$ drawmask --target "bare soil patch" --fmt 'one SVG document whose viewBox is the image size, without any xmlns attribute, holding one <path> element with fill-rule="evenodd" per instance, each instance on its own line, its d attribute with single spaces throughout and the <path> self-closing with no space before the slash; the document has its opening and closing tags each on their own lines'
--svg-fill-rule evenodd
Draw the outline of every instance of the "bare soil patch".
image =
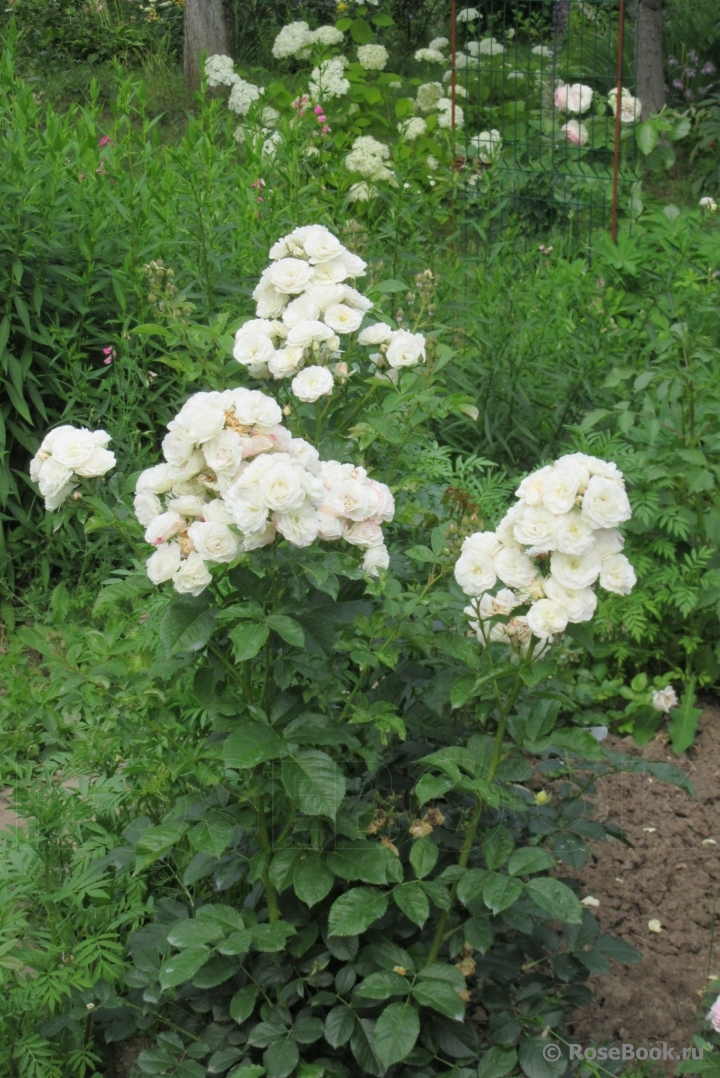
<svg viewBox="0 0 720 1078">
<path fill-rule="evenodd" d="M 634 850 L 613 839 L 597 844 L 583 869 L 576 874 L 583 886 L 583 894 L 598 898 L 600 906 L 593 910 L 602 930 L 627 941 L 642 952 L 644 960 L 638 966 L 622 967 L 613 963 L 609 974 L 591 976 L 588 983 L 595 996 L 593 1002 L 578 1012 L 571 1026 L 577 1041 L 585 1045 L 607 1041 L 664 1042 L 679 1048 L 691 1044 L 692 1034 L 698 1030 L 698 1012 L 708 976 L 720 974 L 720 938 L 711 956 L 711 935 L 716 896 L 720 890 L 720 822 L 717 805 L 720 798 L 720 709 L 710 706 L 703 712 L 695 745 L 679 759 L 657 738 L 639 751 L 630 738 L 609 738 L 606 744 L 613 749 L 678 764 L 688 774 L 697 794 L 695 798 L 670 784 L 639 775 L 612 775 L 599 784 L 597 806 L 626 831 Z M 663 930 L 656 934 L 647 927 L 650 920 L 659 919 Z"/>
</svg>

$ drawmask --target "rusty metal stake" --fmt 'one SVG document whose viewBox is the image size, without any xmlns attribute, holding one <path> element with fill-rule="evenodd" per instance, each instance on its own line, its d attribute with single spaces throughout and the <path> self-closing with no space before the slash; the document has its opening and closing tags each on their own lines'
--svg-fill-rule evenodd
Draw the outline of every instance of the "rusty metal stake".
<svg viewBox="0 0 720 1078">
<path fill-rule="evenodd" d="M 615 121 L 615 136 L 613 170 L 612 208 L 611 215 L 611 238 L 613 243 L 617 245 L 618 203 L 619 193 L 620 144 L 622 88 L 623 76 L 625 0 L 619 0 L 618 46 Z"/>
</svg>

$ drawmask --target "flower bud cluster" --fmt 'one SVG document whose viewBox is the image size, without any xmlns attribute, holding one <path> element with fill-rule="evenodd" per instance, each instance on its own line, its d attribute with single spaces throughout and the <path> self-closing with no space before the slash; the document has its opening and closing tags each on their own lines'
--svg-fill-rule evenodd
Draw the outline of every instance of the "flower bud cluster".
<svg viewBox="0 0 720 1078">
<path fill-rule="evenodd" d="M 596 583 L 609 592 L 627 596 L 636 582 L 634 570 L 622 551 L 624 540 L 615 527 L 632 517 L 622 475 L 615 464 L 580 453 L 567 455 L 526 477 L 516 492 L 519 501 L 504 517 L 495 532 L 478 532 L 465 539 L 454 575 L 463 592 L 474 600 L 466 610 L 480 641 L 505 641 L 526 650 L 532 635 L 544 641 L 564 631 L 567 625 L 591 620 L 597 606 Z M 526 614 L 512 615 L 517 607 L 528 607 Z"/>
<path fill-rule="evenodd" d="M 341 338 L 360 329 L 365 315 L 374 304 L 347 282 L 365 274 L 366 262 L 348 249 L 325 226 L 313 225 L 295 229 L 272 246 L 270 253 L 271 263 L 263 273 L 252 295 L 256 302 L 256 318 L 248 321 L 237 331 L 233 355 L 256 378 L 292 379 L 292 391 L 301 401 L 311 403 L 333 392 L 334 380 L 332 368 L 341 357 Z M 414 334 L 380 323 L 363 329 L 358 338 L 360 344 L 384 345 L 388 363 L 394 367 L 414 365 L 425 358 L 425 340 L 422 334 Z"/>
<path fill-rule="evenodd" d="M 241 388 L 219 392 L 203 392 L 192 395 L 169 426 L 163 445 L 164 462 L 141 473 L 136 485 L 135 510 L 138 521 L 146 527 L 145 540 L 157 549 L 146 562 L 148 575 L 155 585 L 172 579 L 178 593 L 199 595 L 212 580 L 207 564 L 229 564 L 242 554 L 273 543 L 278 534 L 297 547 L 307 547 L 317 539 L 342 539 L 365 550 L 363 568 L 374 575 L 389 562 L 381 525 L 394 516 L 394 501 L 388 487 L 369 478 L 363 468 L 331 461 L 321 462 L 316 449 L 301 438 L 294 438 L 282 424 L 282 410 L 274 399 L 258 391 Z"/>
<path fill-rule="evenodd" d="M 87 429 L 64 425 L 50 431 L 43 440 L 40 448 L 30 464 L 30 476 L 32 481 L 38 484 L 40 492 L 44 498 L 46 511 L 57 510 L 77 487 L 76 478 L 90 478 L 103 476 L 116 465 L 115 455 L 106 448 L 112 438 L 102 430 L 93 432 Z"/>
</svg>

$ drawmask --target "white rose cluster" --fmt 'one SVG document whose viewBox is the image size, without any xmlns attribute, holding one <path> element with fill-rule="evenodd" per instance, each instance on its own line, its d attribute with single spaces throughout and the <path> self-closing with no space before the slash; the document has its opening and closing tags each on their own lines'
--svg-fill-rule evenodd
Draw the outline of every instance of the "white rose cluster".
<svg viewBox="0 0 720 1078">
<path fill-rule="evenodd" d="M 640 98 L 633 96 L 630 91 L 623 87 L 621 93 L 620 119 L 622 123 L 630 124 L 637 121 L 641 118 L 642 108 L 642 103 Z M 608 93 L 608 103 L 613 112 L 613 116 L 616 116 L 617 106 L 617 91 L 615 87 Z"/>
<path fill-rule="evenodd" d="M 271 262 L 254 291 L 257 317 L 244 323 L 236 333 L 233 356 L 256 378 L 291 379 L 292 392 L 301 401 L 311 403 L 332 394 L 334 383 L 332 369 L 341 356 L 341 338 L 358 331 L 373 303 L 347 282 L 365 273 L 366 263 L 344 247 L 340 240 L 323 225 L 312 225 L 297 228 L 274 244 L 269 253 Z M 394 330 L 385 322 L 363 328 L 358 337 L 360 345 L 375 346 L 375 363 L 381 357 L 394 369 L 416 365 L 426 359 L 425 336 L 404 329 Z"/>
<path fill-rule="evenodd" d="M 76 478 L 91 478 L 103 476 L 116 465 L 115 455 L 106 448 L 112 438 L 102 430 L 96 431 L 64 425 L 50 431 L 45 437 L 29 468 L 31 480 L 38 485 L 41 494 L 45 500 L 45 508 L 49 511 L 57 510 L 77 487 Z"/>
<path fill-rule="evenodd" d="M 274 399 L 256 390 L 241 388 L 220 392 L 199 392 L 190 398 L 169 425 L 163 444 L 164 462 L 143 472 L 136 483 L 135 514 L 145 530 L 145 541 L 156 548 L 146 563 L 149 578 L 156 586 L 171 579 L 178 593 L 199 595 L 212 580 L 208 565 L 233 563 L 241 554 L 273 543 L 278 534 L 297 547 L 305 547 L 317 540 L 342 539 L 366 550 L 363 567 L 372 574 L 389 563 L 381 525 L 394 517 L 394 501 L 388 486 L 370 479 L 363 468 L 331 461 L 322 463 L 315 448 L 283 427 L 281 408 Z"/>
<path fill-rule="evenodd" d="M 564 631 L 568 623 L 579 623 L 592 619 L 597 603 L 595 584 L 618 595 L 628 595 L 636 581 L 634 570 L 622 552 L 624 541 L 616 526 L 630 519 L 631 511 L 621 472 L 614 463 L 580 453 L 567 455 L 527 476 L 515 493 L 519 500 L 504 517 L 494 532 L 477 533 L 465 539 L 455 570 L 455 578 L 465 594 L 474 600 L 466 610 L 480 641 L 499 640 L 526 648 L 532 635 L 544 641 Z M 510 619 L 487 626 L 486 622 L 498 614 Z M 511 615 L 517 607 L 528 607 L 526 614 Z M 498 582 L 505 587 L 492 594 Z"/>
</svg>

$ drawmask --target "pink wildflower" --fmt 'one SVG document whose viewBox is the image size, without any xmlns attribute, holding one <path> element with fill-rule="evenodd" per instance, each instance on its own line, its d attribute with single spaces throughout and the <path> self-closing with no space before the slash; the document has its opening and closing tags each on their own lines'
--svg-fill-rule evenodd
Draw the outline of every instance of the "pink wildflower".
<svg viewBox="0 0 720 1078">
<path fill-rule="evenodd" d="M 319 104 L 314 107 L 313 111 L 314 111 L 316 115 L 320 116 L 323 112 L 323 106 Z"/>
<path fill-rule="evenodd" d="M 100 148 L 104 148 L 107 145 L 113 145 L 113 140 L 108 136 L 103 135 L 99 140 L 99 144 Z"/>
<path fill-rule="evenodd" d="M 116 353 L 113 346 L 109 346 L 103 349 L 103 353 L 106 357 L 103 361 L 104 365 L 110 365 L 113 360 L 117 358 Z"/>
<path fill-rule="evenodd" d="M 331 129 L 327 124 L 323 126 L 322 131 L 323 134 L 328 134 L 331 130 Z"/>
</svg>

